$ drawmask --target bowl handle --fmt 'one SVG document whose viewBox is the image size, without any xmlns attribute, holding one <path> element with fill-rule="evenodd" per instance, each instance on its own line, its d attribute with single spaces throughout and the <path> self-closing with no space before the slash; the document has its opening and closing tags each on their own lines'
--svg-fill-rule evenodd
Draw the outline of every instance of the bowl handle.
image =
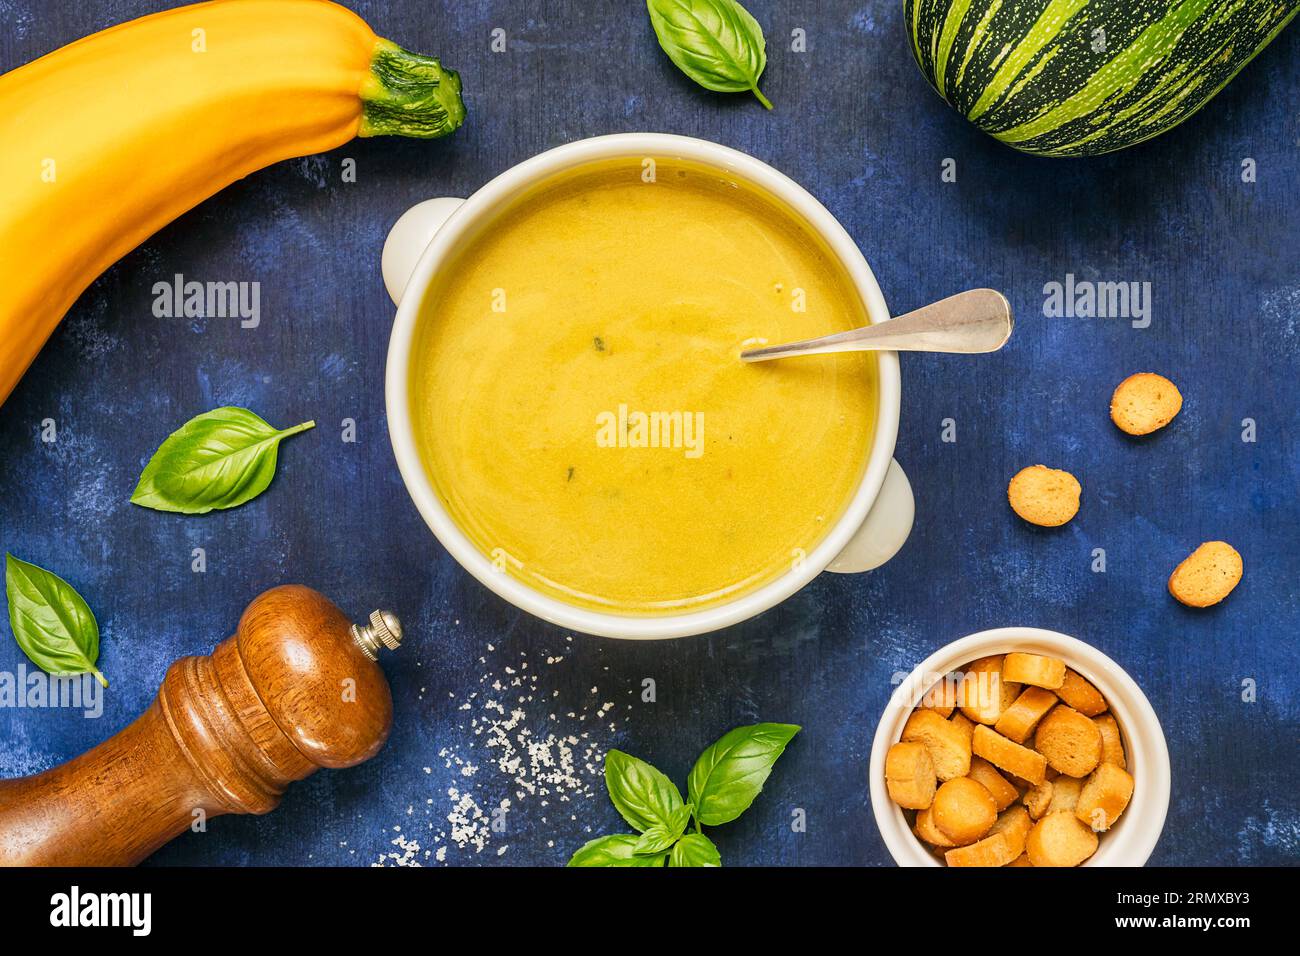
<svg viewBox="0 0 1300 956">
<path fill-rule="evenodd" d="M 385 241 L 381 258 L 381 268 L 386 289 L 395 305 L 399 304 L 406 286 L 420 259 L 436 233 L 452 214 L 464 203 L 463 199 L 446 197 L 426 200 L 408 209 L 392 227 Z"/>
<path fill-rule="evenodd" d="M 910 483 L 898 462 L 892 459 L 881 488 L 871 509 L 862 524 L 846 546 L 828 565 L 827 570 L 840 573 L 855 573 L 871 570 L 884 564 L 898 552 L 907 539 L 913 526 L 915 505 Z"/>
</svg>

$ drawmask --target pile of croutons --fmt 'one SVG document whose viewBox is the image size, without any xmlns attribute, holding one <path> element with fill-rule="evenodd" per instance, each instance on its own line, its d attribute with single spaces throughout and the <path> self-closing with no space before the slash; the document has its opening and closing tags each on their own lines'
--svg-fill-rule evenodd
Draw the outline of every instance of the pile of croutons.
<svg viewBox="0 0 1300 956">
<path fill-rule="evenodd" d="M 886 756 L 885 777 L 890 798 L 906 811 L 914 811 L 913 833 L 950 866 L 1077 866 L 1097 852 L 1100 833 L 1111 827 L 1127 807 L 1135 784 L 1128 770 L 1121 731 L 1100 691 L 1059 659 L 1023 652 L 982 658 L 945 677 L 925 694 Z"/>
</svg>

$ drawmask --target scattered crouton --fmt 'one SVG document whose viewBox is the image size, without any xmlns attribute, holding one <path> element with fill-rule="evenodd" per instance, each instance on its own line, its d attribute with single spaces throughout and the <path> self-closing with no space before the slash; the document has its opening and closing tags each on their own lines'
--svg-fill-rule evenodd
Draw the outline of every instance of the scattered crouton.
<svg viewBox="0 0 1300 956">
<path fill-rule="evenodd" d="M 1008 486 L 1008 499 L 1013 510 L 1025 521 L 1045 527 L 1055 527 L 1065 524 L 1077 514 L 1080 504 L 1081 487 L 1077 479 L 1068 472 L 1039 464 L 1025 468 L 1014 476 Z"/>
<path fill-rule="evenodd" d="M 1241 555 L 1228 543 L 1221 541 L 1210 541 L 1202 544 L 1176 567 L 1168 580 L 1168 589 L 1173 597 L 1185 605 L 1198 608 L 1208 607 L 1220 603 L 1233 591 L 1242 578 L 1244 569 Z"/>
<path fill-rule="evenodd" d="M 1136 436 L 1148 435 L 1168 425 L 1181 409 L 1184 398 L 1171 380 L 1155 373 L 1145 372 L 1131 375 L 1120 383 L 1113 392 L 1110 407 L 1110 415 L 1115 425 L 1128 434 Z"/>
</svg>

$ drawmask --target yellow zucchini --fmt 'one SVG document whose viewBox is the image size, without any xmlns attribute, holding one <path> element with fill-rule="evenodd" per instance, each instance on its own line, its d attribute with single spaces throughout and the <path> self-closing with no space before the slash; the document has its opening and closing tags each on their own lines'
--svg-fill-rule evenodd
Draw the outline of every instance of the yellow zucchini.
<svg viewBox="0 0 1300 956">
<path fill-rule="evenodd" d="M 459 77 L 430 57 L 414 54 L 376 36 L 361 18 L 328 0 L 216 0 L 169 10 L 102 31 L 0 76 L 0 320 L 0 404 L 6 399 L 68 308 L 99 274 L 164 225 L 239 178 L 272 163 L 334 148 L 359 135 L 441 136 L 458 128 L 464 116 Z"/>
</svg>

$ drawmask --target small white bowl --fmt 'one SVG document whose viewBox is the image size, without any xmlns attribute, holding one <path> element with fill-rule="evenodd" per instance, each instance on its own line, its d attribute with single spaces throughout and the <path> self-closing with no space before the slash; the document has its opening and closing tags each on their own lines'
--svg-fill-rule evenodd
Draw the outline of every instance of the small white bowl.
<svg viewBox="0 0 1300 956">
<path fill-rule="evenodd" d="M 1117 823 L 1101 836 L 1099 848 L 1084 866 L 1143 866 L 1157 845 L 1166 818 L 1171 788 L 1171 772 L 1167 746 L 1159 720 L 1142 690 L 1116 662 L 1092 646 L 1061 633 L 1035 628 L 1013 627 L 982 631 L 947 645 L 921 663 L 894 692 L 879 723 L 872 747 L 870 763 L 870 793 L 875 819 L 883 839 L 896 863 L 902 866 L 941 866 L 911 830 L 901 808 L 889 798 L 883 772 L 888 747 L 899 740 L 906 720 L 925 692 L 945 675 L 983 657 L 1019 651 L 1057 657 L 1096 686 L 1105 697 L 1123 735 L 1128 767 L 1136 782 L 1132 799 Z"/>
</svg>

